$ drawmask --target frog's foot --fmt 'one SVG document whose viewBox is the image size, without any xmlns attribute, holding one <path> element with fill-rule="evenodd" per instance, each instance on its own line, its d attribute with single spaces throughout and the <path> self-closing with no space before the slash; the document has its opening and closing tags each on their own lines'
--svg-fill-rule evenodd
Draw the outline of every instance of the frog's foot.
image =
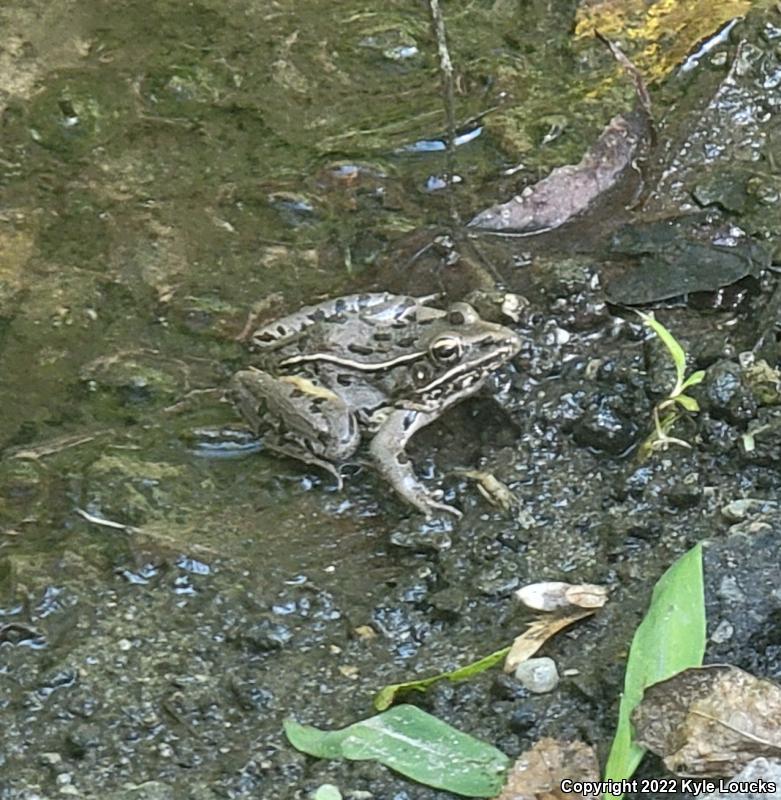
<svg viewBox="0 0 781 800">
<path fill-rule="evenodd" d="M 295 444 L 288 442 L 280 442 L 273 439 L 269 441 L 269 437 L 264 437 L 264 444 L 268 449 L 301 462 L 309 464 L 319 468 L 329 473 L 335 480 L 337 490 L 342 491 L 344 484 L 340 469 L 338 465 L 324 459 L 320 458 L 314 454 L 304 446 Z"/>
<path fill-rule="evenodd" d="M 395 489 L 400 496 L 423 513 L 428 520 L 442 512 L 461 518 L 463 514 L 460 510 L 441 501 L 443 494 L 442 490 L 429 491 L 413 477 L 412 481 L 406 480 L 400 485 L 391 480 Z"/>
</svg>

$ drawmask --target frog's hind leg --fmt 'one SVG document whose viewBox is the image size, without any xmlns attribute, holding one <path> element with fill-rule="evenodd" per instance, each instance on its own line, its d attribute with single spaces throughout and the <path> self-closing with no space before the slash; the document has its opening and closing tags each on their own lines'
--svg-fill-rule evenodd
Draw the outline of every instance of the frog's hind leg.
<svg viewBox="0 0 781 800">
<path fill-rule="evenodd" d="M 318 467 L 333 475 L 340 490 L 344 484 L 338 465 L 350 458 L 360 445 L 360 432 L 355 416 L 339 396 L 327 388 L 300 376 L 285 376 L 277 378 L 260 370 L 253 369 L 240 372 L 234 376 L 232 390 L 242 415 L 249 421 L 256 433 L 263 435 L 264 446 L 275 452 Z"/>
</svg>

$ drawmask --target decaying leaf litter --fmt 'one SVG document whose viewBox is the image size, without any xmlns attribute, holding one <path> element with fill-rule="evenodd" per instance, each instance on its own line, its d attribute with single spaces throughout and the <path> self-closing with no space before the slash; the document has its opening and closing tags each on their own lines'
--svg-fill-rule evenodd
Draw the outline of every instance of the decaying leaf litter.
<svg viewBox="0 0 781 800">
<path fill-rule="evenodd" d="M 155 674 L 133 644 L 139 636 L 150 653 L 165 653 L 179 671 L 177 690 L 169 697 L 170 686 L 149 682 L 142 697 L 154 709 L 162 695 L 164 704 L 192 728 L 225 741 L 233 731 L 238 753 L 242 742 L 254 741 L 258 730 L 268 730 L 272 742 L 291 690 L 275 683 L 274 674 L 282 672 L 298 687 L 330 685 L 341 700 L 336 711 L 310 704 L 324 725 L 326 714 L 342 715 L 337 725 L 365 716 L 368 710 L 357 702 L 355 689 L 363 684 L 366 698 L 380 682 L 376 676 L 393 659 L 401 659 L 388 679 L 412 672 L 408 659 L 420 659 L 423 664 L 453 662 L 464 642 L 472 640 L 471 650 L 485 652 L 495 640 L 496 609 L 521 570 L 525 579 L 570 577 L 573 566 L 578 576 L 595 582 L 603 582 L 606 564 L 617 570 L 614 576 L 606 576 L 616 589 L 648 587 L 636 570 L 642 562 L 649 577 L 659 575 L 683 548 L 681 537 L 689 537 L 688 544 L 714 532 L 714 520 L 719 508 L 740 499 L 735 497 L 734 481 L 719 472 L 718 465 L 745 468 L 740 449 L 741 433 L 764 416 L 756 427 L 752 467 L 740 496 L 755 500 L 773 492 L 772 452 L 774 447 L 773 402 L 756 389 L 741 364 L 713 346 L 726 342 L 740 352 L 750 349 L 759 338 L 738 312 L 732 327 L 714 328 L 708 319 L 708 336 L 698 337 L 689 333 L 691 314 L 667 310 L 661 317 L 692 357 L 693 365 L 707 369 L 700 396 L 702 411 L 686 434 L 696 452 L 651 462 L 644 471 L 618 469 L 615 453 L 601 447 L 636 443 L 644 435 L 654 401 L 647 397 L 644 371 L 656 365 L 660 374 L 666 371 L 664 359 L 646 363 L 633 357 L 650 347 L 640 343 L 640 327 L 628 324 L 609 347 L 590 346 L 588 334 L 607 329 L 609 316 L 594 302 L 592 279 L 571 262 L 567 270 L 554 262 L 547 278 L 539 274 L 543 259 L 520 259 L 530 267 L 523 273 L 538 276 L 545 289 L 532 297 L 532 307 L 548 314 L 549 328 L 532 323 L 529 352 L 514 380 L 520 397 L 504 406 L 509 421 L 492 426 L 484 416 L 484 445 L 493 456 L 491 441 L 504 442 L 504 460 L 490 461 L 492 474 L 520 498 L 527 513 L 514 525 L 495 517 L 480 500 L 479 507 L 457 483 L 455 489 L 473 514 L 459 531 L 450 531 L 450 548 L 434 556 L 417 552 L 414 537 L 408 539 L 410 551 L 388 548 L 386 526 L 369 512 L 360 525 L 351 523 L 350 512 L 320 517 L 319 501 L 328 503 L 331 512 L 345 499 L 332 497 L 317 486 L 295 492 L 294 507 L 307 509 L 328 537 L 321 537 L 325 554 L 330 540 L 340 541 L 341 556 L 362 566 L 350 572 L 353 586 L 361 585 L 345 596 L 337 565 L 334 573 L 318 573 L 302 589 L 286 584 L 297 566 L 300 573 L 316 570 L 311 560 L 291 565 L 288 575 L 279 565 L 291 564 L 273 541 L 265 542 L 262 570 L 250 559 L 244 564 L 257 581 L 222 564 L 222 577 L 213 572 L 210 578 L 188 570 L 154 547 L 108 543 L 104 535 L 70 514 L 73 507 L 126 523 L 157 523 L 186 549 L 192 538 L 207 535 L 218 506 L 220 552 L 232 553 L 232 537 L 241 536 L 244 559 L 258 539 L 258 504 L 265 515 L 289 496 L 280 488 L 270 496 L 264 493 L 263 472 L 248 470 L 246 464 L 222 468 L 231 481 L 222 481 L 214 467 L 193 470 L 184 451 L 169 440 L 156 442 L 155 414 L 160 402 L 171 403 L 164 386 L 162 391 L 151 385 L 140 393 L 129 378 L 123 387 L 100 386 L 84 406 L 111 430 L 119 417 L 129 438 L 121 443 L 126 449 L 115 449 L 116 442 L 88 442 L 41 459 L 51 472 L 17 458 L 4 475 L 4 512 L 12 515 L 9 529 L 22 533 L 28 546 L 38 519 L 54 525 L 58 537 L 50 545 L 62 547 L 63 535 L 59 520 L 67 519 L 65 530 L 73 531 L 80 545 L 51 572 L 60 576 L 59 601 L 45 601 L 44 591 L 25 560 L 13 559 L 22 584 L 34 596 L 40 587 L 40 611 L 33 601 L 28 621 L 45 630 L 51 642 L 61 641 L 59 652 L 68 652 L 74 662 L 89 657 L 93 669 L 76 677 L 43 673 L 33 650 L 14 648 L 8 656 L 11 670 L 22 667 L 35 673 L 45 693 L 52 686 L 48 702 L 25 721 L 16 716 L 9 720 L 8 735 L 14 737 L 21 723 L 36 729 L 35 741 L 55 754 L 66 732 L 78 752 L 98 753 L 116 766 L 121 746 L 108 727 L 97 745 L 72 711 L 79 691 L 88 701 L 100 696 L 103 705 L 87 719 L 100 722 L 111 718 L 127 719 L 131 730 L 143 730 L 143 710 L 127 709 L 128 714 L 113 713 L 124 706 L 134 687 L 125 681 L 134 673 Z M 73 284 L 56 302 L 59 307 L 36 323 L 47 331 L 50 348 L 73 352 L 73 343 L 79 341 L 79 326 L 94 324 L 93 314 L 79 312 L 85 303 L 96 307 L 98 325 L 125 315 L 111 315 L 111 303 L 130 302 L 122 287 L 130 287 L 129 298 L 143 298 L 147 296 L 132 283 L 136 274 L 152 280 L 165 291 L 151 293 L 168 299 L 157 311 L 188 344 L 209 342 L 201 354 L 214 356 L 222 347 L 206 330 L 220 312 L 207 281 L 197 284 L 197 262 L 189 279 L 186 270 L 177 273 L 174 281 L 163 273 L 165 262 L 126 261 L 128 253 L 153 253 L 155 248 L 134 250 L 131 236 L 97 255 L 108 254 L 108 270 L 124 269 L 119 274 L 119 291 L 106 300 L 96 296 L 84 283 Z M 474 732 L 475 726 L 468 721 L 480 715 L 481 738 L 502 743 L 502 749 L 514 755 L 553 727 L 540 703 L 512 695 L 518 689 L 503 679 L 487 679 L 476 686 L 457 686 L 438 689 L 427 702 L 439 714 Z M 189 109 L 197 108 L 204 121 L 207 142 L 210 130 L 220 130 L 214 118 L 209 118 L 209 104 L 224 97 L 222 86 L 215 92 L 214 71 L 199 89 L 199 73 L 179 74 L 157 82 L 141 81 L 137 86 L 139 103 L 147 103 L 149 87 L 162 99 L 155 109 L 157 121 L 145 109 L 143 122 L 152 128 L 136 130 L 135 137 L 158 136 L 159 153 L 166 153 L 166 138 L 189 132 L 183 122 Z M 622 619 L 609 610 L 605 621 L 574 629 L 555 644 L 559 660 L 605 664 L 605 676 L 581 675 L 567 679 L 587 698 L 604 697 L 602 680 L 616 692 L 621 675 L 610 676 L 610 664 L 616 673 L 624 663 L 618 645 L 614 653 L 587 652 L 596 627 L 596 633 L 614 624 L 615 640 L 625 644 L 631 636 L 632 621 Z M 247 786 L 273 792 L 273 787 L 290 785 L 292 779 L 303 792 L 324 782 L 318 779 L 318 769 L 287 754 L 284 748 L 265 752 L 258 771 L 249 766 L 238 779 L 241 767 L 228 765 L 218 782 L 242 792 Z M 214 243 L 214 253 L 241 253 L 257 224 L 243 226 L 244 219 L 228 198 L 238 198 L 243 208 L 263 208 L 263 193 L 250 194 L 251 182 L 231 188 L 221 198 L 218 217 L 230 223 L 220 227 L 221 241 Z M 275 83 L 295 93 L 306 71 L 299 48 L 307 33 L 291 38 L 289 32 L 279 38 L 288 44 L 273 55 Z M 183 625 L 178 604 L 188 604 L 194 611 L 199 599 L 230 597 L 240 604 L 247 602 L 247 591 L 255 600 L 246 611 L 231 613 L 230 619 L 211 616 L 201 607 L 197 628 L 170 630 L 172 622 Z M 97 210 L 91 187 L 82 187 L 76 203 L 71 191 L 67 217 L 60 227 L 46 226 L 41 241 L 50 244 L 65 241 L 69 225 L 75 232 Z M 593 708 L 561 693 L 549 700 L 549 707 L 563 712 L 558 718 L 587 720 L 592 729 L 589 741 L 606 741 L 609 724 L 593 720 Z M 83 152 L 86 138 L 69 142 L 60 136 L 60 128 L 41 125 L 44 116 L 36 112 L 35 127 L 49 151 L 35 150 L 39 159 L 47 152 Z M 340 633 L 340 624 L 332 615 L 348 613 L 382 632 L 372 645 L 353 643 Z M 286 540 L 286 549 L 303 554 L 313 546 L 313 531 L 304 530 L 301 539 L 295 538 L 301 515 L 282 516 L 277 527 Z M 197 738 L 182 746 L 183 730 L 170 731 L 171 722 L 166 714 L 157 729 L 164 740 L 161 753 L 176 747 L 178 758 L 187 761 L 188 747 L 195 749 L 196 760 L 202 757 Z M 123 658 L 112 644 L 120 640 L 132 668 L 124 670 L 115 682 L 122 699 L 94 679 L 112 658 Z M 67 753 L 67 763 L 77 787 L 108 785 L 98 758 L 83 768 Z M 86 619 L 67 614 L 78 602 L 102 610 L 107 599 L 122 611 L 123 619 L 112 618 L 109 611 L 101 610 L 93 627 L 68 627 L 68 619 Z M 308 238 L 317 232 L 317 222 L 304 204 L 271 205 L 257 214 L 286 213 L 292 221 L 305 220 L 302 230 Z M 707 186 L 695 187 L 697 197 L 714 204 L 709 207 L 712 214 L 722 201 L 732 208 L 740 207 L 710 175 Z M 735 91 L 757 63 L 751 60 L 754 50 L 743 45 L 739 67 L 728 73 L 732 86 L 725 84 L 721 93 Z M 24 316 L 11 323 L 10 334 L 4 334 L 5 351 L 11 357 L 36 327 L 26 328 Z M 81 432 L 69 429 L 67 417 L 50 417 L 49 426 L 59 435 L 88 435 L 91 431 L 89 416 L 71 421 L 82 426 Z M 341 773 L 381 797 L 387 785 L 371 771 Z M 208 684 L 209 690 L 200 698 L 188 679 L 213 673 L 209 665 L 220 664 L 216 670 L 226 680 L 220 685 Z M 125 197 L 137 191 L 133 168 L 115 161 L 104 175 L 123 174 Z M 462 452 L 470 425 L 456 428 L 429 446 L 447 448 L 447 438 L 455 438 L 453 447 Z M 762 194 L 746 194 L 743 219 L 751 219 L 752 236 L 764 220 L 752 210 L 753 198 L 770 196 L 762 189 Z M 36 753 L 26 753 L 25 761 L 13 756 L 18 781 L 24 778 L 24 769 L 41 770 Z M 174 253 L 182 240 L 158 227 L 160 252 Z M 177 349 L 175 340 L 154 338 L 165 328 L 151 325 L 144 331 L 156 348 Z M 36 396 L 40 386 L 25 384 L 25 400 L 33 419 L 41 419 L 33 410 L 41 406 Z M 85 354 L 84 363 L 111 352 L 98 351 L 108 346 L 112 337 L 93 336 L 94 353 Z M 373 486 L 348 498 L 359 507 L 371 509 Z M 121 563 L 120 583 L 105 587 L 105 566 Z M 58 438 L 33 431 L 19 443 L 31 447 Z M 194 648 L 191 641 L 227 641 L 228 650 Z M 549 464 L 564 457 L 570 462 L 556 481 L 552 479 Z M 305 663 L 298 656 L 299 648 L 324 654 L 316 665 Z M 613 487 L 612 493 L 601 497 L 598 487 L 584 485 L 583 475 Z M 188 785 L 212 791 L 197 775 L 197 766 L 188 768 Z M 148 177 L 158 168 L 153 160 L 147 163 L 144 194 L 155 193 Z M 350 253 L 352 265 L 361 266 L 347 234 L 348 247 L 334 248 L 333 253 Z M 772 518 L 760 517 L 749 520 L 756 530 L 765 530 L 773 526 Z M 282 117 L 273 101 L 267 105 L 267 119 L 277 124 Z M 290 243 L 296 236 L 293 226 L 270 238 Z M 290 280 L 297 280 L 307 260 L 292 261 Z M 84 116 L 89 108 L 77 94 L 70 106 Z M 176 642 L 182 653 L 192 654 L 186 662 L 171 655 L 171 642 Z M 168 509 L 188 510 L 185 525 L 169 514 Z M 334 66 L 333 55 L 311 48 L 313 54 L 322 53 L 322 64 Z M 580 147 L 577 155 L 559 159 L 557 163 L 575 163 L 588 146 Z M 262 255 L 267 263 L 281 264 L 279 251 Z M 233 106 L 232 116 L 243 116 L 250 122 L 241 101 Z M 236 663 L 248 661 L 257 668 L 249 673 L 241 673 Z M 410 194 L 396 193 L 392 201 L 402 208 Z M 4 425 L 18 418 L 18 404 L 8 406 L 10 413 Z M 26 126 L 16 126 L 11 116 L 10 137 L 19 136 Z M 201 494 L 210 501 L 194 508 L 190 497 Z M 158 120 L 170 113 L 181 120 L 174 126 Z M 186 18 L 180 21 L 178 30 L 198 31 Z M 89 237 L 82 236 L 81 253 L 90 256 Z M 556 125 L 565 132 L 553 144 L 571 141 L 566 126 Z M 280 197 L 290 187 L 273 186 L 268 193 Z M 296 488 L 297 473 L 291 470 L 283 479 Z M 517 428 L 512 437 L 498 433 L 509 423 Z M 66 161 L 49 175 L 69 175 Z M 161 467 L 174 453 L 176 472 Z M 498 697 L 491 709 L 482 710 L 486 696 Z M 354 676 L 348 679 L 336 667 L 352 666 Z M 134 759 L 141 767 L 145 762 L 141 743 Z M 138 208 L 147 214 L 149 197 L 139 199 Z M 126 770 L 124 777 L 138 783 L 144 778 Z M 178 181 L 187 175 L 187 165 L 179 163 Z M 519 441 L 521 449 L 513 460 L 511 442 Z M 588 370 L 577 372 L 578 359 L 588 361 Z M 246 304 L 235 314 L 236 321 L 246 318 Z M 54 785 L 57 773 L 47 765 L 48 779 Z M 405 37 L 382 47 L 406 46 Z M 521 373 L 533 377 L 535 386 L 525 385 Z M 436 639 L 445 627 L 448 631 L 447 643 Z M 507 265 L 499 259 L 495 268 L 507 274 Z M 231 715 L 231 708 L 249 709 L 244 715 Z M 110 61 L 105 62 L 101 75 L 111 75 Z M 255 502 L 242 505 L 242 495 L 252 495 Z M 726 531 L 724 523 L 715 523 L 717 536 Z M 637 418 L 639 431 L 632 433 L 631 416 Z M 242 492 L 231 492 L 225 484 L 232 481 Z M 89 47 L 72 48 L 74 53 L 89 54 Z M 422 576 L 418 570 L 425 563 L 432 572 Z M 134 230 L 143 230 L 143 221 L 136 217 Z M 55 94 L 42 95 L 39 109 Z M 707 480 L 690 480 L 692 474 L 707 475 Z M 64 497 L 59 507 L 51 505 L 52 498 Z M 90 461 L 109 453 L 90 470 Z M 68 375 L 68 360 L 61 362 L 63 375 Z M 136 419 L 145 421 L 146 440 Z M 365 648 L 379 648 L 373 660 Z M 116 236 L 117 226 L 108 225 L 109 235 Z M 328 646 L 336 643 L 342 654 L 332 652 Z M 232 297 L 230 284 L 220 297 Z M 361 583 L 362 572 L 370 574 L 366 584 Z M 127 214 L 133 215 L 133 204 L 126 204 Z M 451 34 L 451 45 L 457 44 L 459 36 Z M 313 291 L 332 290 L 332 286 L 321 286 Z M 56 275 L 49 265 L 41 272 Z M 164 288 L 180 283 L 173 293 Z M 199 169 L 200 181 L 210 179 Z M 90 176 L 100 184 L 99 171 Z M 59 487 L 52 476 L 63 476 Z M 238 332 L 241 322 L 227 329 Z M 663 392 L 671 385 L 660 380 Z M 318 635 L 310 624 L 322 626 Z M 287 255 L 295 256 L 295 249 L 288 247 Z M 474 631 L 483 634 L 478 645 Z M 177 183 L 168 181 L 175 195 Z M 472 205 L 472 212 L 488 201 Z M 151 557 L 152 569 L 142 561 Z M 175 784 L 177 777 L 161 778 Z M 501 196 L 498 192 L 490 197 L 493 202 Z M 728 319 L 730 310 L 718 312 Z M 486 253 L 491 246 L 480 241 Z M 89 129 L 99 135 L 97 124 Z M 75 397 L 82 387 L 73 386 Z M 44 357 L 55 358 L 52 349 Z M 453 274 L 444 272 L 445 281 Z"/>
</svg>

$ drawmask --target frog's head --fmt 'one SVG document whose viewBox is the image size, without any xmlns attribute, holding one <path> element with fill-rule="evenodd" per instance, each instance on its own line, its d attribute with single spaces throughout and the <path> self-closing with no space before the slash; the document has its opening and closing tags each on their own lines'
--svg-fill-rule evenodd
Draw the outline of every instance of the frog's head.
<svg viewBox="0 0 781 800">
<path fill-rule="evenodd" d="M 471 305 L 460 302 L 450 305 L 446 315 L 431 325 L 421 343 L 426 349 L 427 358 L 414 364 L 415 394 L 424 405 L 449 405 L 478 391 L 484 383 L 489 374 L 515 356 L 521 348 L 521 338 L 507 327 L 483 320 Z"/>
</svg>

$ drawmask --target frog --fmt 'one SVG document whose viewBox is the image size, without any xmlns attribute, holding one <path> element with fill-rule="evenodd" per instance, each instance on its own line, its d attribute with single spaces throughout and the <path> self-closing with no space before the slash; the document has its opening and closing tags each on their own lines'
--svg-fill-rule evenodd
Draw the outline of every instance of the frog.
<svg viewBox="0 0 781 800">
<path fill-rule="evenodd" d="M 398 496 L 428 517 L 444 513 L 460 517 L 462 511 L 444 502 L 441 489 L 428 489 L 416 475 L 406 449 L 411 438 L 458 403 L 482 390 L 491 374 L 511 360 L 521 348 L 521 337 L 507 326 L 483 320 L 473 306 L 465 302 L 453 302 L 444 309 L 432 305 L 437 295 L 417 296 L 378 292 L 343 296 L 324 301 L 262 325 L 248 337 L 254 360 L 232 376 L 229 392 L 239 412 L 269 450 L 325 470 L 333 476 L 339 489 L 343 487 L 342 468 L 356 459 L 365 444 L 370 465 L 392 486 Z"/>
</svg>

